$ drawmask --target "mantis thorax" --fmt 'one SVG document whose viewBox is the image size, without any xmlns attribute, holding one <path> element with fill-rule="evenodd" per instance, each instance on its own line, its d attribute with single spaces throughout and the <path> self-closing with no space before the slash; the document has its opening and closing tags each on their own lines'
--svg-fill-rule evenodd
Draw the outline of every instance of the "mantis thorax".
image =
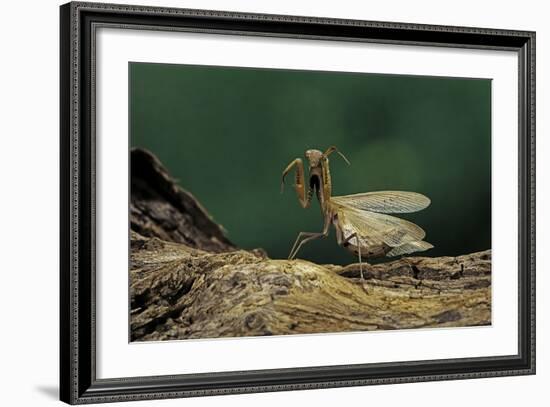
<svg viewBox="0 0 550 407">
<path fill-rule="evenodd" d="M 331 196 L 331 180 L 328 157 L 319 150 L 307 150 L 305 154 L 306 159 L 309 161 L 309 194 L 311 194 L 314 190 L 320 203 L 323 213 L 326 209 L 327 204 L 330 200 Z"/>
</svg>

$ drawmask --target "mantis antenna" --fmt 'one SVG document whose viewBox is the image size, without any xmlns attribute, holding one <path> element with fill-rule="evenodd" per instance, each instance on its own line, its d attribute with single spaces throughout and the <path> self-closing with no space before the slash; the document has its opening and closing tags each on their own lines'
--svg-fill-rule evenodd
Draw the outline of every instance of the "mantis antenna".
<svg viewBox="0 0 550 407">
<path fill-rule="evenodd" d="M 323 155 L 323 157 L 328 158 L 328 156 L 334 152 L 337 152 L 344 160 L 348 165 L 352 165 L 351 164 L 344 154 L 340 152 L 336 146 L 330 146 Z"/>
</svg>

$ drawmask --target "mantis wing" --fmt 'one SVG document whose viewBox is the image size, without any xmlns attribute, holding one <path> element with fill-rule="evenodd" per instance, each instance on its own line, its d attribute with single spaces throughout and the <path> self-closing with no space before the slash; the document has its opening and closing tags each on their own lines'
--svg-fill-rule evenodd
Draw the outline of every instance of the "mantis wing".
<svg viewBox="0 0 550 407">
<path fill-rule="evenodd" d="M 427 242 L 423 241 L 417 241 L 415 242 L 409 242 L 397 247 L 392 248 L 386 255 L 391 257 L 392 256 L 396 256 L 404 254 L 407 254 L 415 252 L 429 250 L 427 249 L 433 248 L 433 245 Z"/>
<path fill-rule="evenodd" d="M 335 196 L 330 199 L 339 205 L 361 210 L 382 213 L 409 213 L 419 211 L 430 205 L 430 199 L 423 195 L 415 192 L 395 191 L 377 191 L 343 196 Z"/>
<path fill-rule="evenodd" d="M 337 222 L 345 237 L 347 237 L 355 233 L 359 237 L 356 242 L 362 246 L 367 247 L 374 247 L 384 244 L 392 248 L 396 248 L 408 243 L 420 242 L 425 236 L 424 230 L 415 224 L 406 220 L 383 214 L 361 210 L 357 210 L 345 207 L 340 207 L 337 211 Z"/>
</svg>

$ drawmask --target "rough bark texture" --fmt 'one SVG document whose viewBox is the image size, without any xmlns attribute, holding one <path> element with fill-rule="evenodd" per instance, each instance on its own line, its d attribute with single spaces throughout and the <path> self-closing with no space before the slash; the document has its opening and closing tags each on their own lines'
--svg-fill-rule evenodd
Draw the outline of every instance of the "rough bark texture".
<svg viewBox="0 0 550 407">
<path fill-rule="evenodd" d="M 303 260 L 276 260 L 268 258 L 262 250 L 246 251 L 236 249 L 191 194 L 184 191 L 173 182 L 158 160 L 144 150 L 132 150 L 131 253 L 131 339 L 139 341 L 196 338 L 270 335 L 454 326 L 488 325 L 491 319 L 491 254 L 489 250 L 457 257 L 411 257 L 364 268 L 365 280 L 360 280 L 358 264 L 345 266 L 319 265 Z"/>
</svg>

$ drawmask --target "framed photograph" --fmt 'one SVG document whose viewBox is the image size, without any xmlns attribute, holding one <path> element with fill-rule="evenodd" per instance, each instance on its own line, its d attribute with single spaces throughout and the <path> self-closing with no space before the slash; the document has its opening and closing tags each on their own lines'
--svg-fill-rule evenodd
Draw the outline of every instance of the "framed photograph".
<svg viewBox="0 0 550 407">
<path fill-rule="evenodd" d="M 535 32 L 504 30 L 72 2 L 61 7 L 61 310 L 61 400 L 73 404 L 533 374 L 535 370 Z"/>
</svg>

